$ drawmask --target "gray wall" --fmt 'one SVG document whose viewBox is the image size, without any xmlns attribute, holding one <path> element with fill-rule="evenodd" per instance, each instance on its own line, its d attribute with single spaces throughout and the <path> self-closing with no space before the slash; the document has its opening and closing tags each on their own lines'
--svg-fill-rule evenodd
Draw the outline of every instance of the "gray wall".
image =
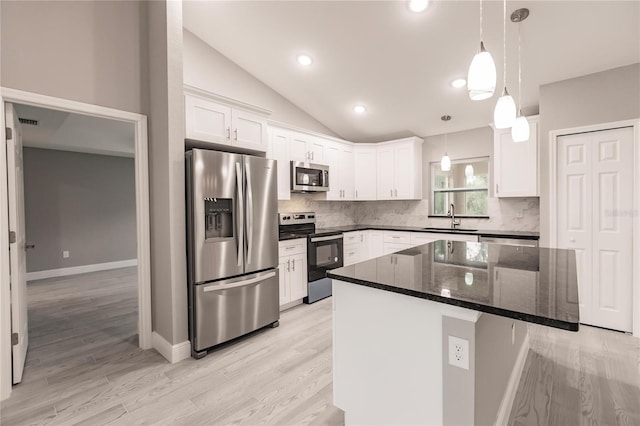
<svg viewBox="0 0 640 426">
<path fill-rule="evenodd" d="M 549 137 L 551 131 L 575 127 L 640 118 L 640 63 L 627 66 L 540 86 L 540 157 L 541 161 L 540 174 L 541 193 L 540 202 L 541 228 L 541 245 L 546 246 L 550 245 L 549 236 L 550 226 L 549 213 L 549 191 L 550 173 L 549 164 L 551 147 Z"/>
<path fill-rule="evenodd" d="M 135 112 L 142 112 L 146 88 L 147 69 L 146 62 L 146 2 L 130 1 L 11 1 L 3 0 L 1 23 L 2 86 Z"/>
<path fill-rule="evenodd" d="M 184 30 L 184 82 L 189 85 L 234 99 L 266 108 L 272 111 L 269 119 L 334 136 L 337 136 L 332 130 L 322 124 L 278 93 L 260 81 L 187 30 Z"/>
<path fill-rule="evenodd" d="M 36 245 L 35 249 L 27 250 L 27 271 L 30 272 L 133 259 L 137 256 L 136 249 L 135 183 L 134 162 L 132 158 L 119 157 L 30 148 L 24 148 L 25 219 L 27 243 Z M 62 258 L 62 250 L 70 251 L 70 258 Z"/>
</svg>

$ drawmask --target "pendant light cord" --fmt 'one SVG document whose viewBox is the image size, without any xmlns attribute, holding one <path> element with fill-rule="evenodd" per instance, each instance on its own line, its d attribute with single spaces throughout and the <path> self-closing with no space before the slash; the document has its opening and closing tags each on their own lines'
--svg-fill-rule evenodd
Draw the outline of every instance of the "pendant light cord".
<svg viewBox="0 0 640 426">
<path fill-rule="evenodd" d="M 482 0 L 480 0 L 480 40 L 482 43 L 483 39 L 483 28 L 482 30 L 483 22 L 483 4 Z"/>
<path fill-rule="evenodd" d="M 521 109 L 522 103 L 522 95 L 521 82 L 522 78 L 521 73 L 521 24 L 519 21 L 518 26 L 518 96 L 519 98 L 518 107 L 519 114 L 521 117 L 522 113 Z"/>
<path fill-rule="evenodd" d="M 503 84 L 504 82 L 503 96 L 507 94 L 506 89 L 507 74 L 507 70 L 506 55 L 507 57 L 506 48 L 506 0 L 504 0 L 503 5 Z"/>
</svg>

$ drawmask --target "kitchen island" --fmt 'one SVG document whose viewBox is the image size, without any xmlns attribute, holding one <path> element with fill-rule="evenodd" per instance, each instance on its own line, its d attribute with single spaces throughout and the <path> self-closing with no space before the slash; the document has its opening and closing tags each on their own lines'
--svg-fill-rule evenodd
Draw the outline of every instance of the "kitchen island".
<svg viewBox="0 0 640 426">
<path fill-rule="evenodd" d="M 579 313 L 575 257 L 574 251 L 471 242 L 440 241 L 435 242 L 331 271 L 327 275 L 333 279 L 334 338 L 334 404 L 345 411 L 345 424 L 430 424 L 445 425 L 506 424 L 528 349 L 527 322 L 574 331 L 578 331 Z"/>
</svg>

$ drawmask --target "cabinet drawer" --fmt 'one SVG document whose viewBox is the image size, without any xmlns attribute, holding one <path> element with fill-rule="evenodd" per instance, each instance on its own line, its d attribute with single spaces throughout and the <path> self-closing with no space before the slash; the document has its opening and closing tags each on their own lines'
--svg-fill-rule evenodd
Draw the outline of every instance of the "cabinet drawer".
<svg viewBox="0 0 640 426">
<path fill-rule="evenodd" d="M 361 244 L 353 244 L 349 245 L 344 245 L 344 256 L 343 263 L 345 266 L 360 262 L 363 257 L 363 248 Z"/>
<path fill-rule="evenodd" d="M 453 234 L 445 233 L 432 233 L 431 236 L 437 240 L 459 241 L 474 242 L 478 242 L 478 235 Z"/>
<path fill-rule="evenodd" d="M 393 231 L 383 231 L 383 241 L 386 243 L 394 243 L 407 244 L 411 244 L 411 232 Z"/>
<path fill-rule="evenodd" d="M 383 248 L 384 253 L 382 254 L 386 255 L 414 247 L 410 244 L 395 243 L 391 243 L 385 242 Z"/>
<path fill-rule="evenodd" d="M 419 232 L 417 233 L 411 233 L 411 244 L 415 246 L 415 245 L 419 245 L 426 244 L 431 242 L 436 241 L 439 239 L 435 234 Z"/>
<path fill-rule="evenodd" d="M 305 254 L 306 250 L 307 240 L 305 239 L 297 239 L 293 240 L 287 240 L 279 242 L 279 257 L 297 254 Z"/>
<path fill-rule="evenodd" d="M 343 234 L 343 243 L 345 246 L 349 244 L 358 243 L 362 242 L 361 233 L 360 231 L 356 231 L 352 232 L 348 232 Z"/>
</svg>

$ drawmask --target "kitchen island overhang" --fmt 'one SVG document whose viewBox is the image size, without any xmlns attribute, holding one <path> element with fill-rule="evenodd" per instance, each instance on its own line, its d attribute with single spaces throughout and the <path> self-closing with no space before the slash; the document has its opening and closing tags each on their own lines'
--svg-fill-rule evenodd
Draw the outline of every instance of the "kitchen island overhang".
<svg viewBox="0 0 640 426">
<path fill-rule="evenodd" d="M 575 255 L 571 250 L 509 246 L 495 244 L 439 241 L 332 271 L 327 275 L 334 280 L 334 404 L 345 411 L 346 424 L 493 424 L 507 421 L 528 348 L 526 321 L 572 331 L 578 330 L 579 313 Z M 461 367 L 456 365 L 456 338 L 466 342 L 462 356 L 468 365 Z"/>
</svg>

